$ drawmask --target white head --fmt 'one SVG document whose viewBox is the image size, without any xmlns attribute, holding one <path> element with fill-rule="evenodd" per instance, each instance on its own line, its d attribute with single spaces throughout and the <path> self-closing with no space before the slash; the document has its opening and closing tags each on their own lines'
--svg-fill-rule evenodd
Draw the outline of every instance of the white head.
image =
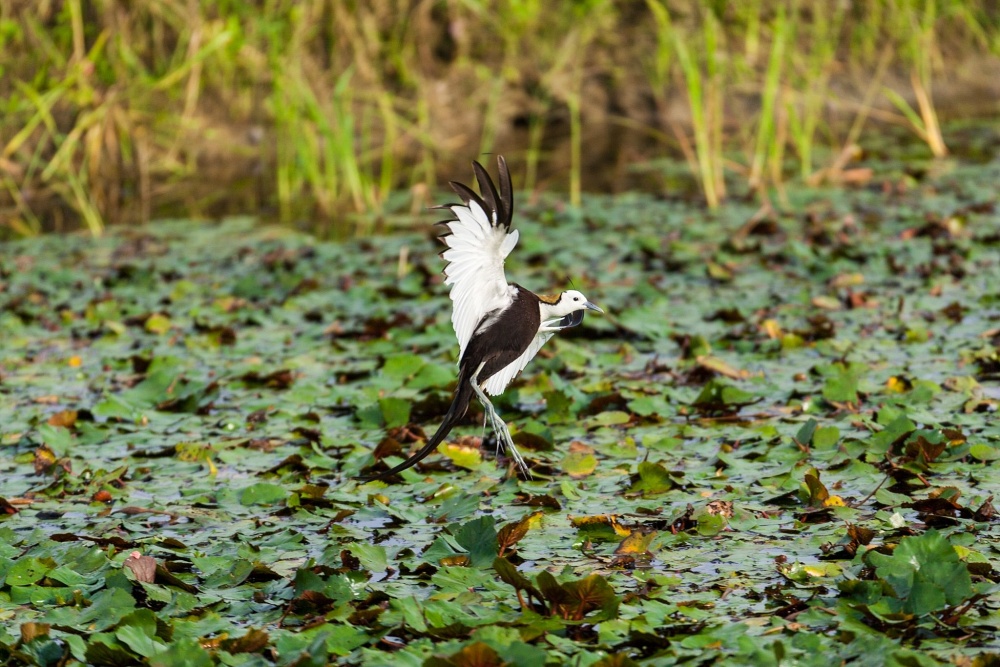
<svg viewBox="0 0 1000 667">
<path fill-rule="evenodd" d="M 543 299 L 542 306 L 545 315 L 542 319 L 548 319 L 548 317 L 561 317 L 578 311 L 589 310 L 595 311 L 603 314 L 603 310 L 591 302 L 580 292 L 576 290 L 567 290 L 558 295 L 557 299 Z"/>
</svg>

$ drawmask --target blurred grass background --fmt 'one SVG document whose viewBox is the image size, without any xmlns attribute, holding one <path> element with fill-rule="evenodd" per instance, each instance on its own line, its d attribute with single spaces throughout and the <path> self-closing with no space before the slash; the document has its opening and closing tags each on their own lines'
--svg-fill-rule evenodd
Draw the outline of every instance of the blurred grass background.
<svg viewBox="0 0 1000 667">
<path fill-rule="evenodd" d="M 968 129 L 990 127 L 1000 115 L 1000 5 L 992 0 L 749 0 L 745 2 L 649 0 L 547 2 L 532 0 L 1 0 L 0 13 L 0 237 L 85 228 L 97 235 L 109 223 L 139 223 L 159 215 L 208 216 L 240 212 L 342 233 L 367 233 L 424 207 L 441 180 L 468 177 L 468 161 L 491 151 L 507 155 L 520 188 L 567 190 L 570 204 L 579 204 L 582 190 L 644 189 L 697 198 L 713 207 L 734 194 L 780 202 L 786 183 L 860 182 L 871 175 L 851 165 L 865 152 L 901 142 L 918 146 L 917 156 L 987 159 L 997 152 L 997 134 Z"/>
</svg>

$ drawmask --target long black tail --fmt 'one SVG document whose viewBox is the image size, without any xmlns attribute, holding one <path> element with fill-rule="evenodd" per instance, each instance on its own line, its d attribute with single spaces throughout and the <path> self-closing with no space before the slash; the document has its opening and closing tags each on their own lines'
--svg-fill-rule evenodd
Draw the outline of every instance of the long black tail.
<svg viewBox="0 0 1000 667">
<path fill-rule="evenodd" d="M 394 475 L 413 466 L 434 451 L 466 413 L 473 393 L 473 389 L 464 369 L 459 374 L 458 386 L 453 401 L 440 426 L 434 434 L 421 449 L 403 462 L 389 470 L 372 475 L 359 476 L 359 480 L 367 482 L 386 478 Z"/>
</svg>

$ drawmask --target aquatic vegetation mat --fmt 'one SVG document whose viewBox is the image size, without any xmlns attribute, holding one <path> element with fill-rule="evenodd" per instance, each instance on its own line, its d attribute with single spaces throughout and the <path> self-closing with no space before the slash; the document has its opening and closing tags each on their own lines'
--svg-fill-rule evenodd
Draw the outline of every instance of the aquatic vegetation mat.
<svg viewBox="0 0 1000 667">
<path fill-rule="evenodd" d="M 401 460 L 436 427 L 452 396 L 456 347 L 430 219 L 423 233 L 331 244 L 238 218 L 221 223 L 165 222 L 95 238 L 45 237 L 0 245 L 0 660 L 6 664 L 507 665 L 833 664 L 880 665 L 990 664 L 1000 653 L 1000 529 L 994 508 L 1000 452 L 1000 216 L 996 165 L 946 165 L 926 176 L 890 176 L 863 190 L 791 191 L 789 212 L 754 217 L 755 206 L 732 204 L 713 212 L 647 196 L 591 197 L 576 211 L 546 200 L 518 211 L 522 243 L 508 264 L 508 276 L 536 292 L 573 283 L 608 312 L 553 340 L 498 403 L 534 473 L 523 480 L 485 434 L 477 409 L 435 454 L 395 479 L 361 485 L 354 476 Z"/>
</svg>

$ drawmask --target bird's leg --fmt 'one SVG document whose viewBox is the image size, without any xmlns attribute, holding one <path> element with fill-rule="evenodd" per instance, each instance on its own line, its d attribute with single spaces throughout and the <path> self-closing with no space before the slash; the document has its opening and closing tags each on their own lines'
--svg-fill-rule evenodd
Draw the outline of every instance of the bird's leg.
<svg viewBox="0 0 1000 667">
<path fill-rule="evenodd" d="M 501 419 L 490 401 L 480 386 L 478 376 L 486 362 L 482 362 L 470 380 L 472 386 L 485 410 L 486 418 L 500 442 L 505 446 L 519 468 L 526 477 L 530 479 L 531 475 L 525 460 L 516 448 L 505 422 Z"/>
</svg>

